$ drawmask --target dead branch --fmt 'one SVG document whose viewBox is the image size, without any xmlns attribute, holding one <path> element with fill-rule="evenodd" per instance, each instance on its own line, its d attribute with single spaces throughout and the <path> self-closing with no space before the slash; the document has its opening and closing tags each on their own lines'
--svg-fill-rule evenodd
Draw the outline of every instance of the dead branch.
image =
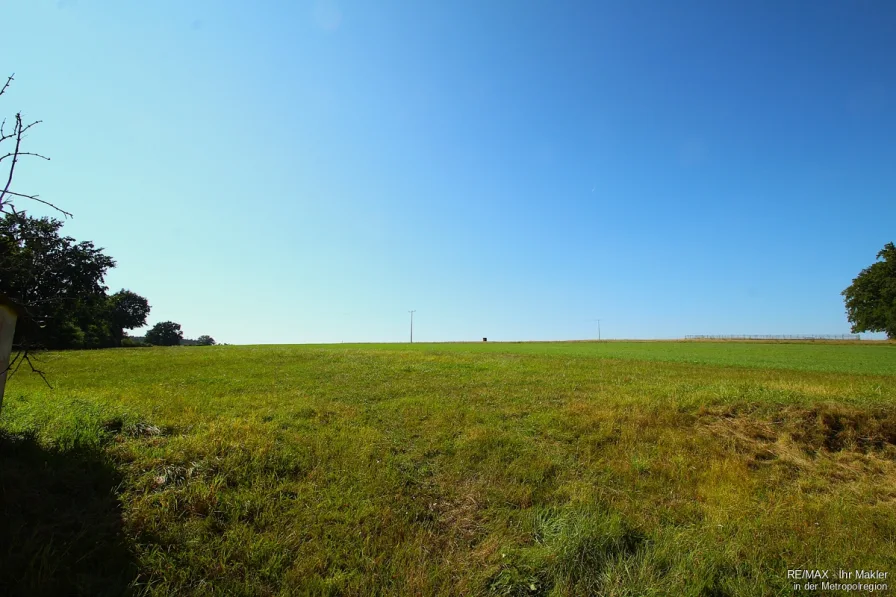
<svg viewBox="0 0 896 597">
<path fill-rule="evenodd" d="M 40 158 L 45 160 L 50 161 L 50 158 L 40 154 L 32 152 L 20 152 L 17 156 L 31 156 Z M 0 156 L 0 162 L 11 157 L 15 157 L 14 153 L 10 152 L 5 155 Z"/>
<path fill-rule="evenodd" d="M 39 120 L 40 121 L 35 121 L 23 127 L 22 128 L 20 124 L 21 129 L 19 134 L 22 135 L 29 129 L 34 126 L 43 122 Z"/>
<path fill-rule="evenodd" d="M 14 366 L 19 359 L 21 355 L 21 350 L 15 354 L 15 355 L 10 361 L 7 366 L 0 374 L 6 373 L 12 370 Z M 11 378 L 11 373 L 10 376 Z"/>
<path fill-rule="evenodd" d="M 18 217 L 19 213 L 11 200 L 12 196 L 31 200 L 48 206 L 62 213 L 67 217 L 73 217 L 72 214 L 47 201 L 41 199 L 36 195 L 29 195 L 16 192 L 11 190 L 11 185 L 19 158 L 24 156 L 35 157 L 49 161 L 50 157 L 34 152 L 21 152 L 21 142 L 26 132 L 34 126 L 42 122 L 38 120 L 26 125 L 23 123 L 21 111 L 15 115 L 15 123 L 12 131 L 8 134 L 5 130 L 6 118 L 0 122 L 0 143 L 15 138 L 14 150 L 0 157 L 0 162 L 11 158 L 8 175 L 5 185 L 0 193 L 0 213 L 12 213 L 14 217 Z M 21 367 L 22 363 L 27 363 L 33 373 L 37 373 L 52 390 L 52 388 L 43 371 L 35 367 L 31 357 L 34 350 L 38 350 L 42 347 L 26 342 L 19 345 L 19 349 L 15 356 L 3 370 L 4 374 L 9 372 L 10 377 Z M 24 303 L 25 317 L 40 323 L 40 318 L 30 309 L 36 305 Z M 0 90 L 0 97 L 6 92 L 14 79 L 14 72 L 7 79 Z M 2 403 L 2 395 L 0 395 L 0 403 Z"/>
<path fill-rule="evenodd" d="M 4 118 L 0 124 L 0 142 L 15 136 L 15 132 L 9 134 L 5 133 L 5 127 L 6 119 Z"/>
<path fill-rule="evenodd" d="M 8 377 L 10 378 L 15 375 L 23 363 L 27 363 L 31 369 L 31 372 L 38 374 L 40 376 L 50 389 L 53 389 L 42 370 L 36 368 L 31 359 L 32 354 L 28 347 L 18 351 L 7 367 L 3 372 L 8 372 Z"/>
<path fill-rule="evenodd" d="M 11 191 L 7 191 L 7 195 L 24 198 L 38 202 L 48 206 L 56 210 L 66 216 L 66 217 L 73 218 L 73 214 L 62 209 L 50 202 L 40 199 L 38 195 L 31 195 L 23 194 Z"/>
<path fill-rule="evenodd" d="M 22 135 L 22 123 L 21 114 L 20 112 L 16 114 L 16 123 L 15 127 L 16 135 L 16 140 L 13 159 L 10 166 L 8 178 L 5 186 L 2 192 L 0 192 L 0 207 L 2 209 L 3 201 L 11 185 L 20 150 Z"/>
<path fill-rule="evenodd" d="M 72 214 L 47 201 L 41 199 L 36 195 L 21 194 L 11 190 L 12 181 L 19 159 L 24 156 L 35 157 L 49 161 L 50 158 L 36 152 L 26 152 L 21 150 L 21 144 L 26 132 L 43 121 L 38 120 L 25 125 L 22 117 L 22 113 L 18 112 L 15 116 L 15 121 L 12 132 L 7 133 L 5 129 L 6 119 L 0 122 L 0 142 L 15 139 L 15 145 L 12 151 L 0 157 L 0 162 L 11 158 L 7 179 L 5 185 L 0 193 L 0 213 L 5 213 L 8 208 L 12 208 L 12 197 L 28 199 L 48 206 L 58 211 L 66 217 L 73 217 Z M 9 76 L 0 90 L 0 97 L 6 92 L 14 79 L 14 73 Z"/>
<path fill-rule="evenodd" d="M 0 89 L 0 96 L 2 96 L 6 91 L 9 86 L 14 79 L 14 72 L 12 75 L 8 76 L 8 78 L 2 89 Z"/>
</svg>

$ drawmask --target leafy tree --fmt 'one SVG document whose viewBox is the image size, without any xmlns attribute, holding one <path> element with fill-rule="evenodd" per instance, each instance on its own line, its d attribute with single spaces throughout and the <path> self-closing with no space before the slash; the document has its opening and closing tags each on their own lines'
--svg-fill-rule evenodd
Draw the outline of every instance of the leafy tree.
<svg viewBox="0 0 896 597">
<path fill-rule="evenodd" d="M 27 308 L 27 316 L 19 320 L 14 341 L 20 345 L 36 345 L 51 349 L 99 348 L 121 345 L 125 330 L 143 326 L 150 308 L 145 298 L 129 290 L 123 290 L 109 297 L 103 281 L 107 270 L 115 266 L 115 262 L 90 242 L 78 242 L 59 233 L 63 222 L 48 218 L 35 219 L 20 212 L 0 217 L 0 292 Z"/>
<path fill-rule="evenodd" d="M 109 347 L 114 345 L 112 331 L 109 299 L 104 293 L 83 297 L 76 302 L 69 315 L 83 332 L 83 342 L 79 345 L 71 346 L 67 348 L 87 348 L 92 349 Z"/>
<path fill-rule="evenodd" d="M 888 339 L 896 339 L 896 247 L 891 241 L 876 256 L 881 260 L 862 270 L 850 286 L 841 293 L 844 298 L 848 320 L 852 325 L 852 332 L 886 332 Z"/>
<path fill-rule="evenodd" d="M 183 337 L 180 324 L 168 321 L 155 324 L 145 335 L 145 341 L 154 345 L 163 346 L 170 346 L 179 345 Z"/>
<path fill-rule="evenodd" d="M 19 199 L 27 199 L 44 204 L 55 209 L 67 217 L 72 215 L 35 195 L 24 193 L 12 186 L 17 165 L 22 158 L 37 158 L 49 161 L 49 158 L 38 153 L 24 150 L 22 143 L 26 132 L 41 122 L 36 120 L 27 125 L 20 110 L 15 115 L 10 124 L 11 128 L 7 128 L 7 119 L 3 118 L 0 124 L 0 162 L 6 162 L 1 166 L 7 170 L 2 174 L 5 183 L 0 189 L 0 218 L 11 215 L 17 219 L 20 215 L 13 203 Z M 46 380 L 42 372 L 35 368 L 29 356 L 33 345 L 27 341 L 23 343 L 20 338 L 24 335 L 18 331 L 24 327 L 28 330 L 39 329 L 43 326 L 34 320 L 34 314 L 29 305 L 18 303 L 27 309 L 19 315 L 13 340 L 18 349 L 10 364 L 0 362 L 0 374 L 10 370 L 15 371 L 23 362 L 28 363 L 32 371 L 39 374 Z M 0 97 L 7 92 L 13 80 L 11 74 L 0 89 Z M 9 248 L 6 243 L 0 243 L 0 257 L 6 257 Z M 7 296 L 0 286 L 0 299 L 7 301 L 12 298 L 15 303 L 15 297 Z M 4 379 L 0 377 L 0 406 L 5 387 Z M 10 273 L 6 270 L 0 269 L 0 281 Z M 10 265 L 0 263 L 0 268 Z"/>
<path fill-rule="evenodd" d="M 147 299 L 129 290 L 123 289 L 108 298 L 110 311 L 109 315 L 111 335 L 116 346 L 121 346 L 125 329 L 132 329 L 144 326 L 150 310 L 150 306 Z"/>
<path fill-rule="evenodd" d="M 0 293 L 27 308 L 27 316 L 22 318 L 16 328 L 15 344 L 41 344 L 47 348 L 77 348 L 83 346 L 97 347 L 108 344 L 108 328 L 108 302 L 104 280 L 107 270 L 115 266 L 114 260 L 104 254 L 89 241 L 81 242 L 59 235 L 62 222 L 48 218 L 35 219 L 19 213 L 1 215 L 0 220 Z"/>
<path fill-rule="evenodd" d="M 211 336 L 207 335 L 201 335 L 197 340 L 197 345 L 206 346 L 211 346 L 216 344 L 215 340 Z"/>
</svg>

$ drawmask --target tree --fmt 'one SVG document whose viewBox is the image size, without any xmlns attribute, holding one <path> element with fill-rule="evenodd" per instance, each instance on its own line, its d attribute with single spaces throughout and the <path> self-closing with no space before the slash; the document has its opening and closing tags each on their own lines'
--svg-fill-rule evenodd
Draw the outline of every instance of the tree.
<svg viewBox="0 0 896 597">
<path fill-rule="evenodd" d="M 23 151 L 22 142 L 26 132 L 41 121 L 35 121 L 26 125 L 20 110 L 15 115 L 11 124 L 11 130 L 7 129 L 7 122 L 5 118 L 0 123 L 0 163 L 6 162 L 3 166 L 8 168 L 5 177 L 5 183 L 0 179 L 0 216 L 11 215 L 15 217 L 19 216 L 13 201 L 20 198 L 28 199 L 48 205 L 68 217 L 70 213 L 63 210 L 33 194 L 30 195 L 13 190 L 12 185 L 17 164 L 23 158 L 37 158 L 49 161 L 49 158 L 35 152 Z M 2 401 L 6 375 L 9 370 L 15 371 L 23 362 L 28 363 L 32 371 L 38 373 L 46 380 L 42 373 L 35 368 L 29 356 L 31 346 L 28 342 L 19 344 L 19 350 L 10 363 L 0 362 L 0 405 Z M 33 315 L 28 305 L 19 303 L 16 307 L 18 323 L 13 318 L 12 323 L 17 332 L 25 324 L 30 327 L 34 324 Z M 5 95 L 14 78 L 11 74 L 0 90 L 0 96 Z M 5 361 L 11 347 L 6 339 L 5 346 L 0 347 L 0 353 Z M 0 301 L 7 303 L 16 303 L 11 298 L 0 291 Z M 0 275 L 7 275 L 2 270 Z M 24 313 L 20 312 L 24 306 Z M 15 343 L 15 335 L 12 341 Z"/>
<path fill-rule="evenodd" d="M 211 346 L 216 344 L 215 340 L 211 336 L 207 335 L 201 335 L 197 340 L 197 345 L 206 346 Z"/>
<path fill-rule="evenodd" d="M 77 303 L 68 316 L 83 333 L 82 343 L 69 346 L 56 346 L 62 348 L 82 348 L 93 349 L 110 347 L 114 345 L 112 330 L 109 300 L 104 292 L 83 297 Z M 62 318 L 66 317 L 66 312 L 63 312 Z"/>
<path fill-rule="evenodd" d="M 852 332 L 886 332 L 888 339 L 896 339 L 896 247 L 891 241 L 876 256 L 881 260 L 862 270 L 850 286 L 841 293 L 844 298 L 848 320 L 852 325 Z"/>
<path fill-rule="evenodd" d="M 147 299 L 129 290 L 123 289 L 109 297 L 111 332 L 115 346 L 120 346 L 123 338 L 125 329 L 132 329 L 144 326 L 150 310 L 150 306 Z"/>
<path fill-rule="evenodd" d="M 48 218 L 34 218 L 18 213 L 0 216 L 0 293 L 26 308 L 28 315 L 18 321 L 14 342 L 20 346 L 40 345 L 46 348 L 79 348 L 85 344 L 89 347 L 108 345 L 108 337 L 109 305 L 104 278 L 107 270 L 115 266 L 115 261 L 88 241 L 79 242 L 59 234 L 62 222 Z"/>
<path fill-rule="evenodd" d="M 154 345 L 161 346 L 170 346 L 179 345 L 183 336 L 180 324 L 168 321 L 155 324 L 145 335 L 145 341 Z"/>
<path fill-rule="evenodd" d="M 37 219 L 18 213 L 0 216 L 0 292 L 18 304 L 25 305 L 29 316 L 21 319 L 16 327 L 15 343 L 20 346 L 37 346 L 50 349 L 101 348 L 120 345 L 125 330 L 143 326 L 150 308 L 145 298 L 129 290 L 122 290 L 110 297 L 103 282 L 106 271 L 116 263 L 90 242 L 78 242 L 59 233 L 63 222 L 46 218 Z"/>
<path fill-rule="evenodd" d="M 18 111 L 12 119 L 11 130 L 7 130 L 5 117 L 0 124 L 0 145 L 4 148 L 0 153 L 0 162 L 7 161 L 4 166 L 8 167 L 4 181 L 0 179 L 0 185 L 4 185 L 0 190 L 0 214 L 17 214 L 13 200 L 21 198 L 32 200 L 49 206 L 68 217 L 70 213 L 63 210 L 33 194 L 27 194 L 15 191 L 11 188 L 16 167 L 22 158 L 36 158 L 48 161 L 51 159 L 36 152 L 23 151 L 22 144 L 26 132 L 33 127 L 41 123 L 41 121 L 34 121 L 26 125 L 22 113 Z M 10 75 L 0 90 L 0 97 L 6 93 L 14 79 L 14 75 Z"/>
</svg>

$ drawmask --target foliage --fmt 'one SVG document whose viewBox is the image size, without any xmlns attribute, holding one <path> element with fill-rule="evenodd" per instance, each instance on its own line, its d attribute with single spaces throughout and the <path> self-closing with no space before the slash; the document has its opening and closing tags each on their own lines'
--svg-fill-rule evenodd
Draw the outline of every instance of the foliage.
<svg viewBox="0 0 896 597">
<path fill-rule="evenodd" d="M 194 351 L 171 348 L 52 355 L 45 365 L 58 384 L 52 393 L 29 375 L 12 379 L 2 425 L 9 434 L 32 433 L 37 448 L 68 459 L 89 447 L 121 477 L 106 480 L 75 467 L 71 479 L 97 508 L 55 526 L 0 537 L 0 578 L 33 578 L 30 595 L 77 579 L 91 587 L 131 582 L 135 593 L 148 595 L 265 594 L 418 595 L 789 595 L 794 593 L 781 564 L 830 570 L 846 561 L 865 569 L 896 570 L 896 487 L 896 346 L 888 343 L 792 344 L 640 342 L 636 343 L 254 346 Z M 62 504 L 55 492 L 28 491 L 37 503 L 12 507 L 9 512 L 51 513 Z M 112 535 L 123 560 L 100 564 Z M 49 474 L 61 470 L 68 500 L 68 464 L 48 460 Z M 805 370 L 817 355 L 824 355 L 825 371 Z M 137 571 L 110 578 L 130 558 Z M 33 475 L 41 474 L 45 454 L 35 453 Z M 108 490 L 122 512 L 108 511 Z"/>
<path fill-rule="evenodd" d="M 108 344 L 108 302 L 105 294 L 104 275 L 116 262 L 88 241 L 78 242 L 72 238 L 59 235 L 62 222 L 48 218 L 33 218 L 21 215 L 6 214 L 0 218 L 0 292 L 27 308 L 27 314 L 16 328 L 15 343 L 28 342 L 54 348 L 99 347 Z"/>
<path fill-rule="evenodd" d="M 169 321 L 156 323 L 145 335 L 145 341 L 157 346 L 174 346 L 179 344 L 183 337 L 180 324 Z"/>
<path fill-rule="evenodd" d="M 0 292 L 26 308 L 26 316 L 20 319 L 16 329 L 15 344 L 27 343 L 51 349 L 102 348 L 121 345 L 125 330 L 145 325 L 150 306 L 145 298 L 129 290 L 122 290 L 109 297 L 103 280 L 108 270 L 115 266 L 115 261 L 90 242 L 80 242 L 60 234 L 63 222 L 48 218 L 32 218 L 20 213 L 3 215 L 0 219 Z"/>
<path fill-rule="evenodd" d="M 201 335 L 197 340 L 197 345 L 206 346 L 211 346 L 216 344 L 215 340 L 211 336 L 207 335 Z"/>
<path fill-rule="evenodd" d="M 844 298 L 848 319 L 852 325 L 852 332 L 886 332 L 888 339 L 896 339 L 896 247 L 892 242 L 887 244 L 876 256 L 881 260 L 862 270 L 850 286 L 841 293 Z"/>
<path fill-rule="evenodd" d="M 150 306 L 147 299 L 129 290 L 123 289 L 109 297 L 110 309 L 110 318 L 111 330 L 117 345 L 121 347 L 125 329 L 132 329 L 144 326 L 150 310 Z"/>
</svg>

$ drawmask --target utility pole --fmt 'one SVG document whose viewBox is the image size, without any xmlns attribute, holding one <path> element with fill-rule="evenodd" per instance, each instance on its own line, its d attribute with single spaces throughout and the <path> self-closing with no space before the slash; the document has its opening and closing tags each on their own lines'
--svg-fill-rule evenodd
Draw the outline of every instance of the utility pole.
<svg viewBox="0 0 896 597">
<path fill-rule="evenodd" d="M 416 310 L 410 310 L 409 313 L 411 314 L 410 327 L 410 343 L 413 343 L 413 315 L 415 311 Z"/>
<path fill-rule="evenodd" d="M 601 319 L 592 319 L 588 321 L 597 322 L 598 340 L 599 342 L 601 338 L 601 332 L 600 323 Z"/>
</svg>

